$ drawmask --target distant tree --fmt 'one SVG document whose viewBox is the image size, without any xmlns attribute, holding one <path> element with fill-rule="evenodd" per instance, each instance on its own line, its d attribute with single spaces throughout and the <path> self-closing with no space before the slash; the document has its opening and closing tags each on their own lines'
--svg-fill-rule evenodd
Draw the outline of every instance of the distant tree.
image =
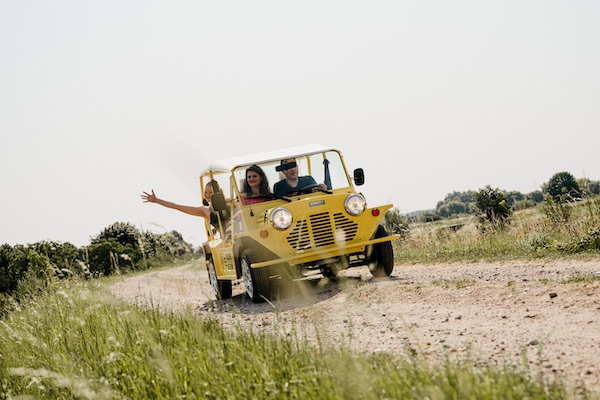
<svg viewBox="0 0 600 400">
<path fill-rule="evenodd" d="M 446 195 L 443 201 L 437 203 L 439 207 L 441 204 L 448 203 L 454 201 L 459 201 L 463 203 L 474 203 L 475 192 L 470 190 L 465 192 L 454 191 Z"/>
<path fill-rule="evenodd" d="M 177 256 L 181 257 L 188 253 L 193 253 L 193 249 L 191 245 L 184 241 L 182 235 L 177 231 L 173 230 L 159 236 L 159 242 L 162 246 L 162 249 L 172 256 Z"/>
<path fill-rule="evenodd" d="M 141 250 L 145 257 L 150 258 L 155 257 L 160 250 L 161 250 L 162 246 L 160 242 L 160 237 L 158 234 L 148 231 L 142 231 L 141 234 Z"/>
<path fill-rule="evenodd" d="M 28 265 L 23 256 L 24 250 L 23 246 L 18 245 L 14 247 L 4 243 L 0 248 L 0 293 L 6 293 L 16 289 L 18 281 L 23 278 L 24 275 L 27 270 Z"/>
<path fill-rule="evenodd" d="M 554 200 L 561 201 L 569 201 L 580 196 L 581 190 L 574 176 L 568 172 L 560 172 L 553 175 L 547 183 L 543 187 L 544 192 L 550 195 Z"/>
<path fill-rule="evenodd" d="M 537 204 L 538 204 L 544 201 L 544 194 L 543 192 L 538 190 L 539 191 L 534 191 L 526 195 L 526 198 L 530 200 L 531 200 Z"/>
<path fill-rule="evenodd" d="M 590 181 L 588 187 L 589 192 L 592 194 L 596 194 L 600 195 L 600 181 Z"/>
<path fill-rule="evenodd" d="M 581 193 L 585 195 L 600 194 L 600 181 L 593 181 L 588 178 L 578 178 L 577 182 L 581 190 Z"/>
<path fill-rule="evenodd" d="M 453 200 L 449 202 L 442 204 L 437 210 L 440 216 L 445 217 L 449 217 L 454 215 L 458 215 L 470 213 L 471 209 L 470 205 L 463 202 L 459 200 Z"/>
<path fill-rule="evenodd" d="M 40 241 L 29 246 L 42 254 L 45 254 L 50 260 L 54 264 L 61 267 L 69 266 L 76 260 L 82 258 L 79 249 L 74 245 L 68 242 L 63 243 L 54 241 Z"/>
<path fill-rule="evenodd" d="M 511 209 L 514 211 L 522 210 L 536 206 L 536 204 L 533 200 L 529 199 L 522 199 L 524 200 L 519 200 L 514 202 L 511 206 Z"/>
<path fill-rule="evenodd" d="M 73 275 L 86 276 L 88 271 L 83 262 L 83 256 L 82 251 L 72 244 L 68 242 L 65 243 L 53 241 L 42 241 L 29 245 L 30 248 L 47 257 L 55 269 L 56 275 L 61 278 L 65 278 Z"/>
<path fill-rule="evenodd" d="M 525 199 L 525 195 L 518 191 L 507 191 L 509 192 L 505 192 L 507 205 L 508 207 L 512 207 L 515 202 L 520 201 Z"/>
<path fill-rule="evenodd" d="M 511 213 L 510 209 L 507 205 L 506 194 L 499 189 L 495 188 L 492 188 L 488 185 L 476 193 L 475 198 L 475 202 L 476 206 L 483 215 L 483 219 L 496 225 L 503 226 L 506 224 Z"/>
<path fill-rule="evenodd" d="M 122 244 L 113 238 L 108 239 L 99 239 L 95 240 L 89 245 L 87 249 L 90 273 L 94 276 L 106 276 L 126 270 L 133 270 L 135 258 L 139 255 L 131 246 Z"/>
<path fill-rule="evenodd" d="M 417 216 L 416 217 L 416 221 L 425 223 L 437 221 L 441 219 L 443 219 L 442 218 L 436 210 L 426 210 L 422 212 Z"/>
<path fill-rule="evenodd" d="M 49 283 L 54 278 L 54 271 L 47 256 L 39 253 L 34 249 L 23 245 L 17 245 L 13 247 L 6 244 L 0 247 L 0 293 L 9 293 L 17 290 L 19 284 L 26 280 L 27 276 L 34 277 L 38 277 L 45 283 Z"/>
<path fill-rule="evenodd" d="M 89 265 L 90 271 L 95 275 L 109 275 L 122 269 L 135 269 L 135 265 L 141 260 L 143 256 L 141 242 L 141 234 L 137 228 L 131 223 L 117 222 L 102 230 L 102 232 L 91 240 L 91 244 L 87 247 Z"/>
<path fill-rule="evenodd" d="M 457 215 L 466 214 L 472 214 L 475 210 L 473 206 L 475 201 L 474 199 L 475 191 L 468 191 L 462 192 L 454 191 L 454 192 L 447 194 L 443 201 L 438 202 L 435 210 L 439 216 L 446 218 Z"/>
<path fill-rule="evenodd" d="M 582 193 L 587 193 L 590 181 L 590 179 L 586 177 L 581 177 L 583 178 L 576 178 L 576 181 Z"/>
<path fill-rule="evenodd" d="M 112 239 L 121 244 L 126 246 L 139 247 L 140 232 L 132 223 L 116 222 L 102 230 L 102 232 L 94 238 L 92 239 L 92 243 L 106 239 Z"/>
</svg>

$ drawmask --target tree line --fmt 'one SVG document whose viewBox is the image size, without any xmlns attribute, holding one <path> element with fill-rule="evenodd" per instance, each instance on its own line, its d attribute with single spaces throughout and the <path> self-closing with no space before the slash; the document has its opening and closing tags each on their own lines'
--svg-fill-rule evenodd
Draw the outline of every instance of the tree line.
<svg viewBox="0 0 600 400">
<path fill-rule="evenodd" d="M 588 196 L 600 195 L 600 181 L 591 180 L 587 178 L 576 179 L 571 173 L 564 171 L 555 174 L 536 191 L 524 194 L 518 191 L 509 191 L 493 188 L 489 185 L 476 191 L 472 190 L 461 192 L 457 191 L 447 194 L 445 198 L 438 202 L 435 209 L 421 211 L 403 215 L 396 209 L 391 210 L 386 216 L 384 223 L 389 231 L 403 234 L 408 232 L 410 223 L 423 223 L 469 215 L 479 215 L 481 220 L 498 224 L 503 224 L 507 221 L 512 212 L 544 204 L 545 208 L 553 208 L 557 204 L 579 201 Z"/>
<path fill-rule="evenodd" d="M 107 227 L 90 240 L 90 245 L 79 247 L 67 242 L 43 241 L 25 245 L 14 245 L 4 244 L 0 246 L 0 317 L 9 302 L 19 302 L 19 297 L 39 292 L 56 280 L 77 277 L 86 279 L 120 273 L 146 269 L 178 260 L 192 259 L 194 252 L 192 245 L 184 241 L 182 235 L 176 231 L 159 234 L 139 230 L 132 223 L 118 222 Z"/>
</svg>

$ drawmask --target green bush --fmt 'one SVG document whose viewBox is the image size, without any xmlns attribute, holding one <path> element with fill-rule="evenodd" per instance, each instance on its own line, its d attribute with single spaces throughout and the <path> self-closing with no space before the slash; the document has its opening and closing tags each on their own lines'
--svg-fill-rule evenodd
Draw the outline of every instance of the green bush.
<svg viewBox="0 0 600 400">
<path fill-rule="evenodd" d="M 476 206 L 482 214 L 482 222 L 486 221 L 496 226 L 502 227 L 507 223 L 511 213 L 511 211 L 507 204 L 507 199 L 506 194 L 499 189 L 487 185 L 487 186 L 479 190 L 475 195 L 475 204 Z"/>
<path fill-rule="evenodd" d="M 54 270 L 47 256 L 41 254 L 32 248 L 19 245 L 12 247 L 5 244 L 0 247 L 0 292 L 8 293 L 16 290 L 20 281 L 24 279 L 27 274 L 38 277 L 47 282 L 53 278 L 54 274 Z"/>
<path fill-rule="evenodd" d="M 145 269 L 179 260 L 191 260 L 194 255 L 192 246 L 184 241 L 180 233 L 176 231 L 160 234 L 140 232 L 133 224 L 118 222 L 106 228 L 92 240 L 90 245 L 79 248 L 70 243 L 63 243 L 52 241 L 42 241 L 25 246 L 4 244 L 0 246 L 0 316 L 25 296 L 32 295 L 47 286 L 55 280 L 75 277 L 106 276 L 116 273 Z"/>
<path fill-rule="evenodd" d="M 92 275 L 96 277 L 101 276 L 108 276 L 112 274 L 135 270 L 135 263 L 141 259 L 141 252 L 139 248 L 135 248 L 131 246 L 120 243 L 115 239 L 101 239 L 95 241 L 87 247 L 88 261 L 90 271 Z"/>
<path fill-rule="evenodd" d="M 189 259 L 193 254 L 193 247 L 184 241 L 180 233 L 176 231 L 160 234 L 149 232 L 141 232 L 133 225 L 129 223 L 117 222 L 104 229 L 100 234 L 93 238 L 90 245 L 86 247 L 87 261 L 91 273 L 95 276 L 107 276 L 111 274 L 134 270 L 142 270 L 154 265 L 178 259 Z"/>
<path fill-rule="evenodd" d="M 577 239 L 570 241 L 559 243 L 556 246 L 557 250 L 566 252 L 571 253 L 579 253 L 591 251 L 596 251 L 600 250 L 600 228 L 592 229 L 590 228 L 587 233 L 583 236 Z"/>
<path fill-rule="evenodd" d="M 83 261 L 83 255 L 81 250 L 71 243 L 63 243 L 52 241 L 42 241 L 29 245 L 28 247 L 47 257 L 55 270 L 55 274 L 60 278 L 67 278 L 75 275 L 78 276 L 86 276 L 87 272 L 87 268 Z"/>
<path fill-rule="evenodd" d="M 546 195 L 545 199 L 541 206 L 540 210 L 549 222 L 554 225 L 563 224 L 569 221 L 571 214 L 571 210 L 570 206 L 566 203 L 562 201 L 558 200 L 554 197 L 550 195 Z"/>
<path fill-rule="evenodd" d="M 407 217 L 402 215 L 398 209 L 394 208 L 387 212 L 383 220 L 383 224 L 387 231 L 394 234 L 399 234 L 404 237 L 408 234 L 410 230 L 409 226 L 409 222 Z"/>
<path fill-rule="evenodd" d="M 559 172 L 554 174 L 547 183 L 543 185 L 544 192 L 551 196 L 556 201 L 564 202 L 566 201 L 570 201 L 576 198 L 580 198 L 581 190 L 577 181 L 571 173 L 567 172 Z"/>
</svg>

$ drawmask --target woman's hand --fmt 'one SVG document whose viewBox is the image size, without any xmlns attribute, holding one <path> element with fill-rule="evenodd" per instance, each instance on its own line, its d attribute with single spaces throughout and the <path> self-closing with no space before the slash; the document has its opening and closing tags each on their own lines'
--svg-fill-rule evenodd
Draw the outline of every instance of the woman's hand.
<svg viewBox="0 0 600 400">
<path fill-rule="evenodd" d="M 155 203 L 157 198 L 153 190 L 152 189 L 151 193 L 143 192 L 143 195 L 142 193 L 141 197 L 144 203 L 145 202 Z"/>
</svg>

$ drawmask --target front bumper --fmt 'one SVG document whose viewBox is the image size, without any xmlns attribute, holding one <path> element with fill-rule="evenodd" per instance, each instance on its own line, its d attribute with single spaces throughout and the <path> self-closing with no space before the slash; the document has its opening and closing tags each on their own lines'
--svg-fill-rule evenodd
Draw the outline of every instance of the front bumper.
<svg viewBox="0 0 600 400">
<path fill-rule="evenodd" d="M 400 235 L 392 235 L 384 237 L 356 243 L 347 243 L 326 248 L 311 249 L 304 252 L 300 252 L 296 255 L 290 257 L 280 258 L 251 264 L 251 268 L 259 268 L 266 267 L 278 264 L 288 264 L 292 266 L 301 264 L 305 264 L 313 262 L 317 263 L 319 261 L 356 253 L 364 252 L 367 246 L 388 241 L 396 240 L 400 238 Z"/>
</svg>

